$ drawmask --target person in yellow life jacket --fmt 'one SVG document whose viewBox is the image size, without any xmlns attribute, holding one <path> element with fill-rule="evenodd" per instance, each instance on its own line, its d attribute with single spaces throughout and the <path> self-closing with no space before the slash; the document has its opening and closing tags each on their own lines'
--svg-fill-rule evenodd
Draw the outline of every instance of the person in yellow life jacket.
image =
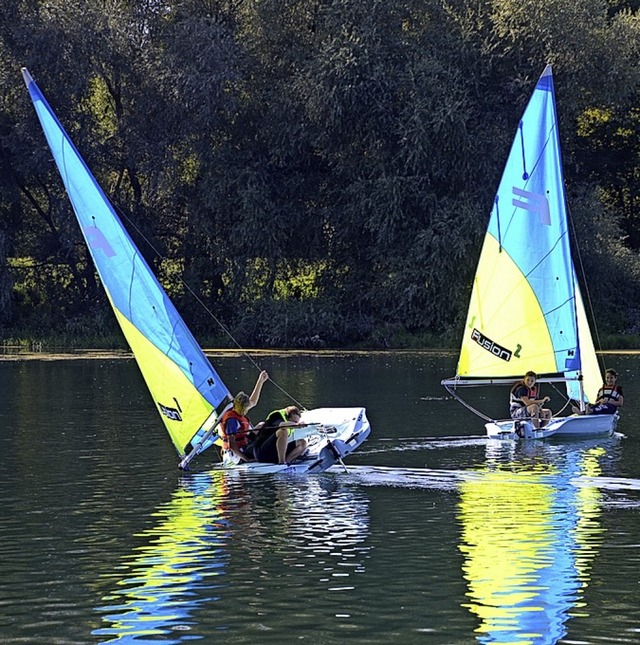
<svg viewBox="0 0 640 645">
<path fill-rule="evenodd" d="M 254 445 L 254 455 L 258 462 L 281 464 L 290 463 L 303 454 L 307 447 L 306 439 L 290 440 L 290 436 L 293 429 L 305 425 L 300 423 L 301 411 L 295 406 L 290 406 L 283 409 L 271 412 L 267 417 L 261 427 Z"/>
<path fill-rule="evenodd" d="M 547 396 L 538 400 L 538 390 L 535 384 L 537 376 L 534 372 L 530 371 L 525 374 L 523 380 L 515 384 L 510 392 L 510 415 L 512 419 L 531 419 L 534 428 L 544 427 L 552 415 L 552 411 L 541 407 L 551 399 Z"/>
<path fill-rule="evenodd" d="M 223 460 L 225 452 L 233 454 L 242 462 L 254 461 L 254 456 L 249 448 L 249 444 L 252 428 L 247 415 L 248 411 L 258 403 L 262 388 L 269 377 L 267 371 L 262 371 L 259 375 L 253 390 L 250 396 L 243 392 L 239 392 L 234 398 L 232 408 L 223 413 L 220 422 L 220 434 L 223 444 Z"/>
<path fill-rule="evenodd" d="M 624 402 L 624 397 L 622 387 L 617 384 L 618 373 L 612 369 L 607 369 L 605 373 L 605 382 L 598 392 L 594 405 L 588 404 L 583 412 L 576 407 L 572 407 L 572 411 L 577 414 L 615 414 Z"/>
</svg>

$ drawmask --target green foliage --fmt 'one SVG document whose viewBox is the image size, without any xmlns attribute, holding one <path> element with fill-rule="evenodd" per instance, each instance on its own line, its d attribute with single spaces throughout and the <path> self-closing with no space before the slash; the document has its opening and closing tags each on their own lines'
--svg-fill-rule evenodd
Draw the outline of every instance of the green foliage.
<svg viewBox="0 0 640 645">
<path fill-rule="evenodd" d="M 314 348 L 333 347 L 343 344 L 354 344 L 357 340 L 371 335 L 373 328 L 372 321 L 354 312 L 343 315 L 334 311 L 324 302 L 315 300 L 293 301 L 259 300 L 247 305 L 247 313 L 234 329 L 235 339 L 244 347 Z"/>
<path fill-rule="evenodd" d="M 508 0 L 305 1 L 115 0 L 106 5 L 88 0 L 36 0 L 0 3 L 0 279 L 0 321 L 6 328 L 57 331 L 61 337 L 107 338 L 114 325 L 17 70 L 26 63 L 195 334 L 219 335 L 210 311 L 242 342 L 250 345 L 317 346 L 365 343 L 381 347 L 455 339 L 466 312 L 468 294 L 491 202 L 520 114 L 545 63 L 555 65 L 567 183 L 596 318 L 608 332 L 633 332 L 640 309 L 638 200 L 640 175 L 639 143 L 640 23 L 637 3 L 620 0 L 541 0 L 532 4 Z"/>
<path fill-rule="evenodd" d="M 622 228 L 623 218 L 608 205 L 598 189 L 584 189 L 572 193 L 572 211 L 577 241 L 575 255 L 579 260 L 584 273 L 592 278 L 583 288 L 588 305 L 592 306 L 592 319 L 598 323 L 598 327 L 610 333 L 623 334 L 638 332 L 639 311 L 635 295 L 640 287 L 640 267 L 636 252 L 629 248 L 626 237 Z"/>
</svg>

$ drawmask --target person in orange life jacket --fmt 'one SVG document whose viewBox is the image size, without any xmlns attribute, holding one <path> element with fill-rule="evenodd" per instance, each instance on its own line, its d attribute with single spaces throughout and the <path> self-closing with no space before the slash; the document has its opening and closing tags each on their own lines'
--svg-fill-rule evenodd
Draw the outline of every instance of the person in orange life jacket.
<svg viewBox="0 0 640 645">
<path fill-rule="evenodd" d="M 234 398 L 232 408 L 223 413 L 220 423 L 220 433 L 223 443 L 223 451 L 231 452 L 242 461 L 253 461 L 254 457 L 248 446 L 252 429 L 249 420 L 246 415 L 248 411 L 258 403 L 262 388 L 269 377 L 267 371 L 261 371 L 250 397 L 245 392 L 239 392 Z"/>
<path fill-rule="evenodd" d="M 572 407 L 572 411 L 577 414 L 614 414 L 624 404 L 624 397 L 622 387 L 616 384 L 618 375 L 616 371 L 612 369 L 607 369 L 605 373 L 605 382 L 598 392 L 594 405 L 588 404 L 583 412 L 576 407 Z"/>
<path fill-rule="evenodd" d="M 510 395 L 510 415 L 512 419 L 524 419 L 531 418 L 534 428 L 544 427 L 552 415 L 552 411 L 541 407 L 542 405 L 551 399 L 547 396 L 541 399 L 537 399 L 538 391 L 535 385 L 536 381 L 536 374 L 529 370 L 525 375 L 523 380 L 515 384 L 511 390 Z"/>
<path fill-rule="evenodd" d="M 269 414 L 262 425 L 254 446 L 255 457 L 258 462 L 282 464 L 293 461 L 304 453 L 307 447 L 307 441 L 302 439 L 290 441 L 290 432 L 297 427 L 301 427 L 305 425 L 300 423 L 301 412 L 295 405 L 283 409 L 274 411 Z"/>
</svg>

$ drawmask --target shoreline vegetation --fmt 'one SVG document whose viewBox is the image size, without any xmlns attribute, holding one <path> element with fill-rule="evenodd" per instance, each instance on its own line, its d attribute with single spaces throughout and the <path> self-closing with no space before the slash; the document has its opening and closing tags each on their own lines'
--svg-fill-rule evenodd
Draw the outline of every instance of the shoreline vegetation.
<svg viewBox="0 0 640 645">
<path fill-rule="evenodd" d="M 638 2 L 580 3 L 558 0 L 550 17 L 541 3 L 408 0 L 397 2 L 93 2 L 86 0 L 39 0 L 35 2 L 0 2 L 0 29 L 2 113 L 0 124 L 0 338 L 49 351 L 78 348 L 125 349 L 60 177 L 47 146 L 19 69 L 28 67 L 145 260 L 202 346 L 374 350 L 459 348 L 480 251 L 504 163 L 527 101 L 547 63 L 554 66 L 572 246 L 577 256 L 590 321 L 598 321 L 602 348 L 640 348 L 640 158 Z M 218 320 L 234 334 L 230 340 L 214 325 Z"/>
<path fill-rule="evenodd" d="M 229 341 L 223 342 L 218 339 L 205 339 L 201 344 L 206 355 L 226 355 L 231 356 L 244 354 L 257 355 L 302 355 L 306 354 L 325 355 L 351 353 L 360 353 L 367 354 L 388 352 L 393 353 L 458 354 L 460 342 L 452 340 L 447 336 L 440 337 L 419 335 L 404 337 L 401 342 L 381 344 L 376 342 L 330 347 L 229 347 Z M 134 357 L 123 337 L 114 336 L 97 338 L 81 337 L 74 339 L 63 337 L 40 338 L 36 337 L 8 337 L 0 340 L 0 360 L 40 359 L 105 358 L 121 358 L 128 359 Z M 597 354 L 631 354 L 640 353 L 640 334 L 619 334 L 601 337 L 601 347 L 597 350 Z"/>
</svg>

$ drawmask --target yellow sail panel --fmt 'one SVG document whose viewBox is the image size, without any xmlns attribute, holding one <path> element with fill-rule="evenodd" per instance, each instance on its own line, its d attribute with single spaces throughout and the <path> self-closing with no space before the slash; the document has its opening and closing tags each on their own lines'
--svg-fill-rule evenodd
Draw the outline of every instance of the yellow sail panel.
<svg viewBox="0 0 640 645">
<path fill-rule="evenodd" d="M 487 232 L 475 278 L 458 367 L 458 376 L 469 377 L 518 377 L 530 370 L 540 373 L 552 373 L 557 371 L 553 345 L 545 317 L 533 289 L 511 257 L 504 249 L 500 250 L 497 240 Z"/>
<path fill-rule="evenodd" d="M 576 302 L 578 330 L 584 393 L 588 402 L 594 403 L 599 389 L 603 385 L 603 380 L 594 345 L 581 294 L 579 288 L 576 288 Z M 574 398 L 579 398 L 574 395 Z"/>
<path fill-rule="evenodd" d="M 114 306 L 118 321 L 137 361 L 140 369 L 169 434 L 180 456 L 185 456 L 185 448 L 194 435 L 213 410 L 213 406 L 206 400 L 178 366 L 152 343 Z"/>
</svg>

